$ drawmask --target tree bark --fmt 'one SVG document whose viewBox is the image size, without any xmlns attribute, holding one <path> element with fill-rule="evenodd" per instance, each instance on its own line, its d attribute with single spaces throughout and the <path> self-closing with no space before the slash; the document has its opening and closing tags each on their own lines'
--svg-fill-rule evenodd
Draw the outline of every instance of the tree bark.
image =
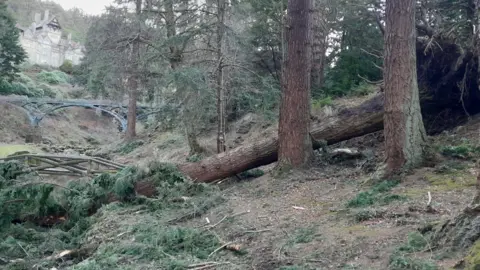
<svg viewBox="0 0 480 270">
<path fill-rule="evenodd" d="M 217 123 L 218 127 L 217 134 L 217 153 L 221 153 L 226 151 L 226 119 L 225 112 L 226 106 L 225 102 L 226 102 L 224 86 L 223 58 L 223 39 L 225 32 L 225 18 L 226 0 L 217 0 L 217 27 L 216 54 L 217 62 L 216 79 L 217 101 Z"/>
<path fill-rule="evenodd" d="M 279 128 L 278 132 L 279 136 L 279 165 L 294 168 L 299 168 L 308 164 L 313 156 L 312 145 L 310 137 L 310 102 L 311 46 L 311 14 L 312 4 L 311 0 L 289 0 L 288 7 L 287 53 L 285 76 L 285 87 L 283 90 L 280 112 Z"/>
<path fill-rule="evenodd" d="M 265 139 L 246 146 L 240 147 L 218 155 L 207 158 L 197 163 L 190 163 L 182 164 L 178 166 L 181 171 L 195 181 L 202 182 L 211 182 L 220 179 L 226 178 L 253 168 L 269 164 L 277 161 L 278 155 L 279 140 L 277 136 Z M 380 94 L 356 107 L 341 110 L 337 115 L 326 118 L 319 123 L 313 123 L 310 137 L 316 141 L 325 140 L 327 144 L 333 144 L 380 130 L 383 128 L 383 95 Z M 312 148 L 318 148 L 315 144 Z"/>
<path fill-rule="evenodd" d="M 312 50 L 312 87 L 319 89 L 323 87 L 324 79 L 324 69 L 326 58 L 327 41 L 326 38 L 328 34 L 328 29 L 326 20 L 323 11 L 325 7 L 320 4 L 320 0 L 313 0 L 314 5 L 312 19 L 312 33 L 313 37 Z"/>
<path fill-rule="evenodd" d="M 136 113 L 137 109 L 138 85 L 139 60 L 140 46 L 138 40 L 134 40 L 132 45 L 131 56 L 131 68 L 130 77 L 128 81 L 129 89 L 129 97 L 127 119 L 127 127 L 125 139 L 127 140 L 131 140 L 136 137 Z M 140 18 L 142 6 L 142 0 L 136 0 L 136 15 L 138 20 L 140 21 Z M 141 28 L 137 34 L 140 35 Z"/>
<path fill-rule="evenodd" d="M 387 0 L 386 5 L 385 54 L 384 70 L 385 90 L 385 115 L 384 119 L 385 125 L 386 160 L 387 165 L 386 175 L 392 175 L 419 164 L 423 158 L 423 146 L 426 141 L 426 134 L 421 114 L 418 87 L 417 83 L 416 58 L 415 0 L 400 1 L 396 0 Z"/>
</svg>

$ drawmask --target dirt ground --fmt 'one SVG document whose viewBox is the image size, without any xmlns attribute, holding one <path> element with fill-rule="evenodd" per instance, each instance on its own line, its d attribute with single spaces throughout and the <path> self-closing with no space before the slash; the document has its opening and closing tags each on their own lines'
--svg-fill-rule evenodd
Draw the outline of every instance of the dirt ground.
<svg viewBox="0 0 480 270">
<path fill-rule="evenodd" d="M 368 205 L 353 206 L 349 203 L 373 188 L 371 181 L 383 159 L 383 136 L 381 132 L 344 142 L 331 148 L 342 147 L 357 148 L 362 151 L 371 151 L 374 155 L 369 159 L 336 162 L 328 161 L 319 153 L 313 167 L 309 171 L 294 172 L 276 178 L 270 173 L 275 164 L 261 168 L 266 173 L 259 178 L 246 180 L 230 179 L 218 184 L 223 202 L 192 219 L 168 225 L 203 229 L 206 225 L 224 243 L 238 246 L 242 253 L 238 254 L 226 249 L 217 249 L 207 260 L 220 263 L 207 269 L 389 269 L 452 269 L 466 254 L 446 254 L 443 250 L 429 248 L 430 243 L 423 249 L 398 255 L 405 257 L 405 267 L 392 267 L 392 258 L 408 240 L 410 235 L 431 224 L 437 224 L 455 216 L 473 199 L 477 170 L 475 158 L 465 158 L 439 157 L 432 166 L 416 169 L 399 184 L 379 195 L 392 200 L 375 199 Z M 92 137 L 98 142 L 98 147 L 113 151 L 121 146 L 119 133 L 110 118 L 96 116 L 95 112 L 81 109 L 70 109 L 67 115 L 57 114 L 41 123 L 44 138 L 52 143 L 73 144 L 89 144 Z M 89 230 L 85 242 L 96 242 L 106 245 L 121 241 L 133 246 L 135 242 L 134 228 L 166 218 L 162 212 L 151 212 L 136 205 L 120 212 L 108 212 L 119 205 L 102 207 L 96 218 L 98 222 Z M 172 162 L 183 162 L 188 154 L 184 136 L 179 132 L 143 132 L 139 137 L 144 143 L 127 154 L 113 153 L 113 158 L 119 162 L 140 164 L 153 160 Z M 464 126 L 431 139 L 439 147 L 466 141 L 474 145 L 479 145 L 480 118 L 476 118 Z M 24 124 L 11 108 L 3 107 L 6 112 L 0 119 L 0 135 L 7 144 L 22 141 Z M 251 132 L 245 135 L 236 134 L 232 127 L 228 138 L 242 137 L 240 144 L 266 136 L 275 130 L 275 125 L 266 126 L 265 122 L 257 121 Z M 154 262 L 137 262 L 129 256 L 129 261 L 120 258 L 118 263 L 124 263 L 130 266 L 121 269 L 162 269 L 155 266 Z M 214 140 L 207 135 L 199 139 L 204 146 L 213 147 Z M 12 131 L 7 128 L 12 123 L 21 128 Z M 67 266 L 61 269 L 90 269 Z M 419 263 L 415 265 L 407 263 L 407 259 Z M 437 268 L 427 268 L 433 264 Z M 163 222 L 157 226 L 166 226 Z"/>
<path fill-rule="evenodd" d="M 436 154 L 438 160 L 432 166 L 416 169 L 397 186 L 390 190 L 387 194 L 401 198 L 387 203 L 375 202 L 370 206 L 348 207 L 347 203 L 372 187 L 370 181 L 376 172 L 366 160 L 360 160 L 336 163 L 329 163 L 318 157 L 314 166 L 309 171 L 295 172 L 282 178 L 274 177 L 270 172 L 275 164 L 261 168 L 267 173 L 258 179 L 244 180 L 230 179 L 219 184 L 226 201 L 197 218 L 174 225 L 195 228 L 215 224 L 212 230 L 224 243 L 239 244 L 246 253 L 240 257 L 227 250 L 221 250 L 214 257 L 217 261 L 229 263 L 211 269 L 452 269 L 465 254 L 447 254 L 441 249 L 434 250 L 426 249 L 401 255 L 419 264 L 396 268 L 391 266 L 392 257 L 408 240 L 409 235 L 431 224 L 437 224 L 455 216 L 471 202 L 475 192 L 474 186 L 477 173 L 475 159 L 449 159 Z M 161 161 L 182 162 L 187 154 L 185 146 L 181 146 L 182 136 L 174 133 L 164 133 L 127 155 L 115 157 L 126 160 L 137 158 L 137 162 L 164 155 Z M 465 140 L 477 145 L 480 120 L 475 118 L 468 125 L 432 138 L 432 142 L 437 146 L 456 144 Z M 350 147 L 373 152 L 373 167 L 379 167 L 383 158 L 383 134 L 379 132 L 348 141 L 331 147 Z M 151 218 L 147 212 L 133 219 L 147 219 Z M 255 132 L 252 136 L 266 136 L 260 132 Z M 202 138 L 201 143 L 208 143 L 207 138 Z M 434 264 L 437 268 L 427 268 Z M 263 132 L 272 132 L 269 128 Z"/>
</svg>

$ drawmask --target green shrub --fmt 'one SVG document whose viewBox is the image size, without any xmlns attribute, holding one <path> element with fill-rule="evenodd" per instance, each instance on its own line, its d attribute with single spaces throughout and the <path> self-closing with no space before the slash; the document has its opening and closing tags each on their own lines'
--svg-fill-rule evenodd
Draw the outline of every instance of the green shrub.
<svg viewBox="0 0 480 270">
<path fill-rule="evenodd" d="M 17 78 L 14 81 L 24 84 L 28 87 L 30 88 L 35 86 L 36 85 L 33 79 L 32 79 L 26 75 L 22 73 L 19 73 Z"/>
<path fill-rule="evenodd" d="M 30 87 L 29 87 L 23 83 L 17 82 L 13 82 L 11 85 L 11 94 L 18 95 L 22 95 L 30 97 L 42 97 L 44 94 L 43 90 L 34 86 Z"/>
<path fill-rule="evenodd" d="M 71 79 L 71 77 L 67 74 L 64 72 L 57 70 L 55 70 L 51 72 L 61 79 L 62 82 L 69 83 Z"/>
<path fill-rule="evenodd" d="M 363 82 L 358 85 L 358 86 L 353 88 L 351 94 L 349 95 L 356 96 L 365 96 L 375 92 L 377 90 L 377 86 L 371 84 L 363 83 Z"/>
<path fill-rule="evenodd" d="M 188 156 L 186 159 L 187 162 L 195 163 L 198 162 L 199 162 L 205 157 L 201 154 L 195 154 Z"/>
<path fill-rule="evenodd" d="M 66 74 L 60 71 L 50 71 L 52 72 L 46 71 L 42 71 L 37 75 L 37 79 L 42 82 L 55 85 L 57 84 L 66 83 L 69 81 L 69 76 Z"/>
<path fill-rule="evenodd" d="M 442 155 L 449 157 L 463 159 L 470 159 L 476 157 L 480 154 L 480 147 L 471 144 L 467 142 L 465 142 L 461 144 L 456 146 L 445 146 L 441 148 L 441 151 Z"/>
<path fill-rule="evenodd" d="M 413 232 L 408 235 L 408 238 L 407 243 L 399 248 L 400 251 L 409 252 L 417 252 L 422 250 L 426 248 L 428 244 L 427 240 L 421 233 L 417 232 Z"/>
<path fill-rule="evenodd" d="M 43 83 L 38 86 L 39 90 L 40 88 L 43 92 L 43 96 L 51 98 L 56 98 L 57 96 L 57 91 L 52 88 L 48 85 L 44 83 Z"/>
<path fill-rule="evenodd" d="M 68 60 L 65 60 L 61 66 L 59 67 L 60 71 L 61 71 L 67 74 L 72 74 L 73 72 L 73 65 L 72 61 Z"/>
<path fill-rule="evenodd" d="M 405 257 L 404 255 L 400 254 L 396 254 L 390 259 L 389 270 L 437 270 L 438 268 L 435 264 L 435 263 L 431 261 L 418 259 L 414 258 Z"/>
<path fill-rule="evenodd" d="M 11 94 L 12 87 L 10 83 L 8 81 L 4 80 L 0 80 L 0 95 L 6 95 Z"/>
<path fill-rule="evenodd" d="M 347 207 L 355 208 L 358 207 L 364 207 L 373 205 L 377 203 L 385 205 L 397 200 L 401 200 L 405 199 L 404 197 L 399 195 L 393 194 L 384 194 L 388 192 L 400 182 L 396 181 L 384 181 L 374 186 L 368 191 L 361 192 L 354 198 L 347 203 Z"/>
<path fill-rule="evenodd" d="M 122 154 L 128 154 L 130 153 L 140 146 L 141 146 L 145 143 L 142 141 L 133 141 L 122 145 L 116 152 Z"/>
<path fill-rule="evenodd" d="M 319 99 L 317 99 L 313 100 L 312 104 L 312 108 L 316 109 L 325 107 L 326 106 L 331 106 L 333 104 L 333 100 L 331 96 L 327 96 L 327 97 Z"/>
<path fill-rule="evenodd" d="M 11 90 L 10 92 L 11 94 L 22 95 L 30 96 L 30 92 L 28 87 L 24 84 L 19 82 L 12 82 L 11 86 Z"/>
</svg>

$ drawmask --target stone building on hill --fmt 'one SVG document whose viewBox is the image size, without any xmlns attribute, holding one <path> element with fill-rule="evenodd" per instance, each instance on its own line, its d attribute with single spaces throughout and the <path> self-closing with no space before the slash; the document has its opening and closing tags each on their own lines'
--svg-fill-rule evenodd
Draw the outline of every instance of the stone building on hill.
<svg viewBox="0 0 480 270">
<path fill-rule="evenodd" d="M 55 16 L 50 16 L 48 11 L 46 9 L 43 20 L 40 14 L 35 14 L 34 22 L 28 27 L 16 26 L 20 31 L 20 42 L 28 55 L 28 62 L 35 64 L 46 65 L 54 67 L 58 67 L 62 65 L 65 60 L 70 60 L 74 65 L 79 64 L 83 55 L 83 51 L 84 47 L 80 44 L 71 40 L 71 34 L 69 34 L 67 38 L 62 38 L 62 27 Z"/>
</svg>

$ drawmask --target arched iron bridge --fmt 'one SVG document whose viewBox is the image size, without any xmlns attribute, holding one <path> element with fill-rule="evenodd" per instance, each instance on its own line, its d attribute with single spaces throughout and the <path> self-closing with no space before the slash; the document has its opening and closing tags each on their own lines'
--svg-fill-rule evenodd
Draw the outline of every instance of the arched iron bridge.
<svg viewBox="0 0 480 270">
<path fill-rule="evenodd" d="M 49 115 L 60 109 L 71 107 L 80 107 L 95 110 L 110 115 L 117 121 L 122 132 L 126 131 L 127 125 L 127 116 L 128 106 L 117 102 L 105 100 L 74 100 L 38 99 L 22 98 L 16 97 L 0 96 L 0 103 L 7 103 L 15 106 L 25 112 L 29 119 L 32 126 L 39 126 L 42 120 Z M 147 119 L 149 115 L 158 114 L 160 110 L 146 106 L 137 106 L 136 119 L 140 121 Z"/>
</svg>

